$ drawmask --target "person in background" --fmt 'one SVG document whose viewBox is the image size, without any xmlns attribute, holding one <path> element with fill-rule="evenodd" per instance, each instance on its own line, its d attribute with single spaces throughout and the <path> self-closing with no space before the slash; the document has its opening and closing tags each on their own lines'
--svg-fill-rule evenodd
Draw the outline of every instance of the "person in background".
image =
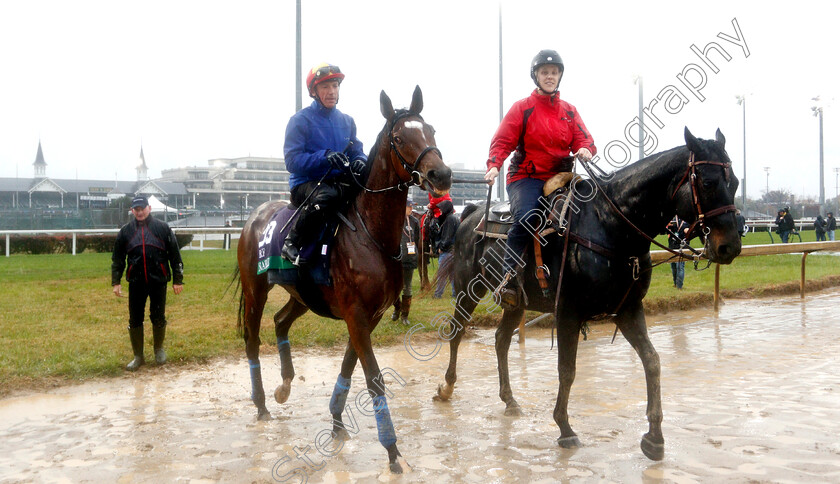
<svg viewBox="0 0 840 484">
<path fill-rule="evenodd" d="M 298 207 L 299 213 L 284 243 L 282 256 L 296 265 L 304 265 L 307 261 L 300 257 L 300 252 L 323 224 L 327 215 L 336 212 L 343 202 L 353 197 L 357 192 L 357 184 L 349 177 L 356 177 L 361 182 L 368 163 L 361 141 L 357 138 L 357 131 L 354 119 L 338 110 L 340 84 L 345 76 L 336 65 L 322 64 L 312 68 L 307 77 L 307 85 L 310 97 L 314 99 L 311 105 L 295 113 L 289 121 L 286 129 L 284 150 L 286 167 L 290 174 L 289 182 L 292 204 Z"/>
<path fill-rule="evenodd" d="M 451 201 L 443 201 L 438 205 L 441 211 L 441 217 L 439 237 L 434 243 L 433 250 L 438 256 L 438 272 L 445 272 L 450 275 L 447 277 L 437 277 L 437 285 L 434 294 L 434 298 L 441 298 L 447 283 L 452 282 L 454 278 L 454 271 L 450 270 L 444 271 L 444 268 L 453 262 L 452 258 L 456 233 L 460 223 L 459 219 L 454 210 L 454 206 Z M 453 283 L 452 292 L 453 297 L 455 297 L 455 290 Z"/>
<path fill-rule="evenodd" d="M 158 364 L 166 363 L 166 354 L 163 348 L 167 323 L 165 312 L 167 283 L 171 280 L 174 294 L 181 294 L 183 287 L 183 265 L 177 241 L 170 227 L 164 222 L 151 217 L 151 208 L 145 196 L 137 196 L 132 199 L 131 210 L 134 216 L 134 220 L 123 226 L 117 236 L 112 256 L 111 274 L 112 290 L 116 296 L 122 297 L 121 286 L 122 275 L 128 261 L 126 276 L 128 283 L 129 333 L 134 359 L 126 365 L 126 370 L 135 371 L 145 363 L 144 354 L 144 330 L 143 326 L 146 300 L 149 299 L 149 317 L 153 327 L 154 349 L 155 359 Z"/>
<path fill-rule="evenodd" d="M 740 210 L 736 210 L 736 222 L 738 229 L 739 236 L 744 237 L 745 233 L 747 230 L 745 217 L 742 215 Z"/>
<path fill-rule="evenodd" d="M 676 215 L 667 226 L 666 229 L 668 233 L 668 245 L 670 249 L 680 250 L 684 245 L 685 239 L 690 226 Z M 679 261 L 670 263 L 672 274 L 674 287 L 681 289 L 683 288 L 685 273 L 685 260 L 677 260 Z"/>
<path fill-rule="evenodd" d="M 777 225 L 777 232 L 779 233 L 782 243 L 788 243 L 791 233 L 795 228 L 795 224 L 792 216 L 790 213 L 789 207 L 784 207 L 778 211 L 777 217 L 774 223 Z"/>
<path fill-rule="evenodd" d="M 836 220 L 832 212 L 827 212 L 826 225 L 826 234 L 829 241 L 835 241 Z"/>
<path fill-rule="evenodd" d="M 564 73 L 564 63 L 555 50 L 542 50 L 531 60 L 530 75 L 536 87 L 528 97 L 514 103 L 500 124 L 491 141 L 485 178 L 489 184 L 493 184 L 509 155 L 515 152 L 510 162 L 506 181 L 513 224 L 508 234 L 503 271 L 505 280 L 496 291 L 500 299 L 502 307 L 507 309 L 518 306 L 522 289 L 515 257 L 522 257 L 532 236 L 524 224 L 527 218 L 534 216 L 545 182 L 558 173 L 572 171 L 574 156 L 588 163 L 597 151 L 594 142 L 575 106 L 560 98 L 558 88 Z"/>
<path fill-rule="evenodd" d="M 821 215 L 817 215 L 814 224 L 815 233 L 816 237 L 816 241 L 826 241 L 826 223 Z"/>
<path fill-rule="evenodd" d="M 412 216 L 412 211 L 414 203 L 409 197 L 406 204 L 406 218 L 402 233 L 401 246 L 403 273 L 403 282 L 402 299 L 398 296 L 394 303 L 394 312 L 391 318 L 393 322 L 400 318 L 402 323 L 409 324 L 408 316 L 410 311 L 412 296 L 412 284 L 413 274 L 418 265 L 418 252 L 421 248 L 420 231 L 419 223 L 416 218 Z"/>
</svg>

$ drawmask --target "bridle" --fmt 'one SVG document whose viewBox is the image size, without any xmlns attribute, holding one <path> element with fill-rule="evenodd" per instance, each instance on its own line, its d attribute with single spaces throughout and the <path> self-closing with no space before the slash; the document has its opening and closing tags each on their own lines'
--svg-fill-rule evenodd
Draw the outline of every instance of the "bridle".
<svg viewBox="0 0 840 484">
<path fill-rule="evenodd" d="M 685 173 L 671 195 L 671 200 L 674 200 L 677 192 L 688 179 L 692 197 L 692 203 L 695 213 L 695 220 L 691 225 L 687 234 L 686 239 L 690 239 L 698 228 L 704 238 L 709 232 L 706 222 L 708 219 L 731 212 L 735 212 L 736 208 L 734 204 L 726 205 L 704 212 L 700 204 L 697 185 L 697 180 L 696 167 L 699 165 L 710 165 L 721 166 L 724 171 L 724 178 L 727 184 L 730 180 L 729 170 L 730 172 L 731 162 L 707 161 L 709 160 L 695 161 L 695 153 L 690 151 L 688 166 Z"/>
<path fill-rule="evenodd" d="M 406 111 L 398 112 L 392 120 L 388 130 L 390 150 L 394 152 L 400 164 L 395 163 L 393 156 L 389 157 L 401 183 L 380 189 L 370 189 L 358 181 L 355 174 L 351 173 L 353 180 L 365 191 L 369 193 L 380 193 L 395 189 L 407 190 L 410 186 L 421 185 L 425 177 L 416 168 L 425 156 L 430 152 L 435 152 L 442 160 L 442 155 L 439 149 L 433 145 L 425 147 L 416 158 L 412 164 L 408 163 L 397 147 L 394 138 L 394 128 L 401 119 L 411 116 L 416 116 L 425 124 L 423 118 L 418 114 Z M 379 250 L 394 260 L 399 261 L 403 258 L 402 245 L 400 243 L 397 255 L 391 255 L 379 241 L 375 239 L 367 227 L 354 200 L 353 208 L 364 232 Z"/>
<path fill-rule="evenodd" d="M 688 180 L 691 188 L 693 205 L 695 212 L 695 220 L 691 225 L 685 240 L 691 239 L 695 230 L 699 228 L 704 238 L 710 231 L 705 222 L 710 218 L 730 212 L 736 211 L 736 207 L 732 205 L 727 205 L 703 212 L 698 196 L 696 166 L 705 164 L 723 166 L 725 180 L 729 182 L 729 169 L 732 162 L 705 161 L 695 161 L 695 152 L 689 151 L 688 165 L 685 173 L 670 197 L 672 201 L 681 186 Z M 598 181 L 598 176 L 593 172 L 592 167 L 598 170 L 602 175 L 607 175 L 600 168 L 584 161 L 582 164 L 596 187 L 603 195 L 608 204 L 623 221 L 649 242 L 678 257 L 684 257 L 682 252 L 672 249 L 660 243 L 645 233 L 623 214 L 621 210 L 607 194 Z M 696 267 L 699 257 L 703 254 L 688 246 L 686 248 L 694 253 Z"/>
<path fill-rule="evenodd" d="M 425 124 L 425 122 L 419 114 L 414 114 L 410 112 L 403 112 L 396 115 L 392 121 L 389 131 L 389 140 L 390 148 L 396 155 L 401 165 L 394 165 L 400 179 L 407 186 L 420 185 L 425 178 L 416 168 L 424 157 L 430 152 L 435 152 L 442 160 L 442 155 L 439 149 L 433 145 L 428 146 L 422 150 L 412 164 L 410 165 L 398 149 L 394 140 L 394 129 L 398 121 L 409 116 L 416 116 Z M 408 176 L 406 181 L 403 175 Z M 402 169 L 402 175 L 398 172 Z"/>
</svg>

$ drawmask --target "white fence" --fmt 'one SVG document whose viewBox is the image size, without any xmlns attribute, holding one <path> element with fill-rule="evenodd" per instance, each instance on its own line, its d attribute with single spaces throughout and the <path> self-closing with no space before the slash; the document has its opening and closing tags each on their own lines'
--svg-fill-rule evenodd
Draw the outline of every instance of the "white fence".
<svg viewBox="0 0 840 484">
<path fill-rule="evenodd" d="M 77 239 L 77 235 L 91 235 L 114 234 L 118 233 L 120 229 L 59 229 L 57 230 L 0 230 L 0 236 L 5 236 L 5 253 L 6 257 L 10 257 L 10 240 L 13 235 L 47 235 L 72 234 L 72 254 L 76 255 Z M 207 240 L 224 240 L 223 248 L 229 251 L 231 239 L 238 239 L 242 229 L 237 227 L 172 227 L 173 232 L 178 233 L 200 235 L 198 250 L 204 250 L 204 242 Z"/>
</svg>

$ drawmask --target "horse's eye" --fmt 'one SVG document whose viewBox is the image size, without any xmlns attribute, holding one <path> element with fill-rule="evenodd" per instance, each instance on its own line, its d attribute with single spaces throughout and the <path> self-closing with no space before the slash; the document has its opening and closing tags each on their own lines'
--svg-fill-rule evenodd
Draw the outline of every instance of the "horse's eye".
<svg viewBox="0 0 840 484">
<path fill-rule="evenodd" d="M 395 136 L 394 138 L 394 142 L 397 144 L 402 144 L 403 142 L 402 138 L 398 136 Z"/>
</svg>

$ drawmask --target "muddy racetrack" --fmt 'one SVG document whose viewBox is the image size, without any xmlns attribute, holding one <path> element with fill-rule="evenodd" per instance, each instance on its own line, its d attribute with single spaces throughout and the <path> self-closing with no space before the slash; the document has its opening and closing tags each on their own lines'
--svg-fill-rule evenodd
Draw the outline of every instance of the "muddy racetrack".
<svg viewBox="0 0 840 484">
<path fill-rule="evenodd" d="M 840 482 L 840 292 L 836 289 L 808 295 L 728 302 L 716 316 L 710 309 L 649 316 L 649 334 L 661 357 L 666 454 L 663 462 L 648 461 L 638 447 L 646 428 L 644 375 L 637 356 L 621 336 L 610 344 L 614 325 L 596 325 L 589 341 L 581 342 L 570 406 L 571 423 L 585 447 L 563 451 L 554 443 L 560 432 L 551 418 L 557 390 L 556 356 L 547 330 L 528 331 L 524 345 L 512 344 L 510 361 L 513 391 L 525 414 L 517 418 L 503 416 L 491 330 L 479 330 L 461 346 L 458 382 L 451 402 L 431 401 L 448 360 L 448 345 L 431 361 L 417 361 L 401 346 L 377 349 L 380 367 L 393 369 L 406 383 L 387 379 L 393 397 L 389 401 L 401 451 L 412 469 L 401 477 L 389 474 L 386 453 L 377 441 L 375 422 L 347 399 L 360 429 L 340 450 L 332 444 L 326 457 L 314 448 L 318 434 L 331 426 L 327 408 L 339 366 L 342 350 L 292 350 L 297 374 L 288 403 L 268 402 L 274 420 L 256 422 L 245 357 L 189 367 L 145 367 L 137 374 L 0 400 L 0 482 L 304 482 L 605 482 Z M 281 380 L 276 352 L 262 353 L 265 387 L 269 393 Z M 363 376 L 357 367 L 351 397 L 363 389 Z M 436 341 L 430 338 L 415 345 L 420 352 L 431 352 Z"/>
</svg>

